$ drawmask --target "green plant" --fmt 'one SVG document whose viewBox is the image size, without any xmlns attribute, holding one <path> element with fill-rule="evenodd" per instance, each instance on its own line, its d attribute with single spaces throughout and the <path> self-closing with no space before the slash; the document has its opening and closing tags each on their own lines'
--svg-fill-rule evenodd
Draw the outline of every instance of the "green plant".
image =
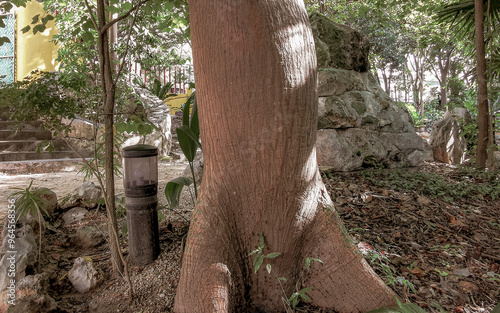
<svg viewBox="0 0 500 313">
<path fill-rule="evenodd" d="M 265 259 L 273 259 L 279 256 L 281 253 L 277 252 L 273 252 L 266 255 L 263 252 L 265 241 L 263 234 L 261 232 L 259 240 L 259 246 L 248 255 L 249 256 L 256 254 L 255 255 L 253 263 L 254 268 L 254 272 L 256 273 L 262 264 Z M 271 266 L 272 265 L 268 264 L 266 265 L 266 269 L 270 274 L 271 272 Z"/>
<path fill-rule="evenodd" d="M 306 294 L 313 288 L 311 287 L 306 287 L 292 294 L 290 297 L 287 301 L 291 306 L 293 308 L 294 308 L 298 305 L 301 300 L 301 299 L 307 302 L 311 302 L 311 300 L 309 296 Z"/>
<path fill-rule="evenodd" d="M 288 298 L 287 303 L 289 303 L 290 304 L 292 308 L 296 308 L 296 306 L 301 302 L 299 301 L 303 300 L 307 302 L 311 302 L 310 298 L 307 294 L 311 289 L 312 291 L 312 287 L 306 287 L 299 290 L 299 282 L 298 280 L 296 284 L 297 288 L 296 287 L 297 291 L 295 292 Z M 311 262 L 314 261 L 323 264 L 323 261 L 319 259 L 315 258 L 306 258 L 305 261 L 305 270 L 308 271 L 310 270 Z"/>
<path fill-rule="evenodd" d="M 418 112 L 413 104 L 409 103 L 405 103 L 404 105 L 410 114 L 412 118 L 415 127 L 427 127 L 425 128 L 431 127 L 434 123 L 442 118 L 444 114 L 442 111 L 434 107 L 431 103 L 426 103 L 424 112 L 422 115 Z"/>
<path fill-rule="evenodd" d="M 84 175 L 84 180 L 86 180 L 96 176 L 97 175 L 102 179 L 104 179 L 104 174 L 102 170 L 105 168 L 105 164 L 106 160 L 105 155 L 105 147 L 104 142 L 105 138 L 104 131 L 99 138 L 95 140 L 94 145 L 94 153 L 93 157 L 88 160 L 84 159 L 82 163 L 80 163 L 81 169 L 77 172 Z M 114 147 L 114 151 L 113 156 L 115 160 L 113 163 L 113 170 L 115 175 L 119 177 L 122 175 L 121 168 L 122 168 L 121 161 L 121 157 L 120 150 L 124 140 L 120 133 L 113 137 Z M 97 129 L 93 132 L 96 133 Z"/>
<path fill-rule="evenodd" d="M 437 251 L 443 251 L 447 253 L 449 255 L 459 256 L 462 255 L 462 251 L 463 247 L 459 245 L 455 245 L 447 244 L 445 245 L 435 245 L 431 247 L 430 251 L 436 252 Z"/>
<path fill-rule="evenodd" d="M 279 284 L 283 293 L 283 302 L 287 311 L 295 309 L 302 299 L 303 301 L 310 302 L 311 300 L 307 294 L 313 287 L 307 287 L 300 289 L 300 282 L 301 281 L 297 280 L 296 285 L 296 291 L 289 297 L 287 296 L 282 283 L 287 281 L 286 278 L 281 276 L 279 277 L 273 273 Z M 265 259 L 274 259 L 282 254 L 278 252 L 273 252 L 266 254 L 263 252 L 265 244 L 265 239 L 263 234 L 261 233 L 259 237 L 259 244 L 257 248 L 251 252 L 248 256 L 255 255 L 253 262 L 254 271 L 256 274 Z M 323 261 L 319 259 L 310 257 L 305 259 L 305 270 L 309 272 L 312 261 L 323 263 Z M 272 267 L 270 263 L 266 263 L 266 270 L 270 275 L 272 271 Z"/>
<path fill-rule="evenodd" d="M 188 161 L 191 172 L 191 178 L 187 177 L 178 177 L 168 182 L 165 188 L 165 196 L 172 210 L 176 210 L 178 207 L 180 197 L 183 187 L 187 186 L 194 185 L 194 191 L 195 195 L 193 199 L 193 205 L 198 196 L 197 185 L 194 169 L 194 159 L 195 159 L 198 147 L 202 148 L 199 138 L 200 134 L 198 116 L 195 93 L 193 93 L 187 100 L 183 108 L 183 120 L 182 125 L 176 129 L 180 146 L 183 153 Z M 189 115 L 191 104 L 193 104 L 191 119 Z"/>
<path fill-rule="evenodd" d="M 406 103 L 405 105 L 412 118 L 414 126 L 416 127 L 420 127 L 425 126 L 425 124 L 424 117 L 419 114 L 416 109 L 414 105 L 410 103 Z"/>
<path fill-rule="evenodd" d="M 408 191 L 413 192 L 433 198 L 441 197 L 444 201 L 451 202 L 461 198 L 468 197 L 472 198 L 483 197 L 488 197 L 494 200 L 500 197 L 500 179 L 498 179 L 498 174 L 492 171 L 488 173 L 481 173 L 472 169 L 463 169 L 456 172 L 457 178 L 455 181 L 444 178 L 438 174 L 421 172 L 411 172 L 399 170 L 384 171 L 369 169 L 361 172 L 361 176 L 368 180 L 374 185 L 380 187 L 388 187 L 400 191 Z"/>
<path fill-rule="evenodd" d="M 385 307 L 373 310 L 368 312 L 369 313 L 425 313 L 427 312 L 417 305 L 412 303 L 405 303 L 403 304 L 399 299 L 395 298 L 396 304 L 397 302 L 398 307 Z M 435 308 L 439 309 L 440 313 L 446 313 L 446 312 L 442 306 L 441 306 L 437 303 L 432 303 L 432 306 L 437 307 Z"/>
<path fill-rule="evenodd" d="M 184 186 L 189 186 L 193 183 L 193 179 L 186 177 L 178 177 L 168 182 L 165 188 L 165 195 L 170 206 L 170 209 L 175 210 L 178 208 L 179 204 L 180 196 Z"/>
<path fill-rule="evenodd" d="M 365 258 L 369 260 L 372 265 L 377 268 L 384 274 L 383 278 L 385 282 L 388 286 L 392 286 L 397 283 L 403 286 L 405 294 L 411 290 L 414 294 L 418 294 L 413 284 L 407 279 L 401 276 L 395 277 L 389 264 L 389 259 L 384 255 L 374 250 L 373 251 L 369 251 L 369 253 L 365 255 Z"/>
<path fill-rule="evenodd" d="M 160 81 L 156 78 L 155 78 L 152 85 L 150 89 L 151 92 L 160 99 L 163 100 L 170 97 L 176 96 L 176 94 L 170 94 L 170 89 L 172 88 L 173 84 L 172 82 L 168 82 L 164 85 L 162 86 Z"/>
<path fill-rule="evenodd" d="M 59 134 L 64 135 L 70 131 L 70 126 L 61 122 L 63 118 L 72 119 L 83 113 L 84 109 L 70 91 L 74 89 L 75 85 L 73 82 L 63 81 L 58 73 L 48 73 L 37 70 L 30 73 L 30 75 L 21 82 L 13 84 L 7 89 L 7 93 L 15 90 L 16 98 L 11 98 L 11 106 L 13 109 L 11 115 L 11 119 L 17 122 L 19 128 L 24 123 L 38 120 L 42 121 L 42 128 L 50 131 L 55 135 Z"/>
<path fill-rule="evenodd" d="M 126 121 L 120 122 L 115 122 L 114 125 L 117 134 L 121 134 L 125 132 L 129 134 L 133 133 L 137 134 L 141 136 L 145 136 L 152 133 L 154 130 L 158 130 L 158 127 L 157 127 L 147 119 L 140 117 L 136 115 L 131 115 Z"/>
<path fill-rule="evenodd" d="M 11 197 L 15 198 L 15 211 L 16 209 L 17 220 L 26 216 L 29 214 L 33 217 L 37 216 L 36 217 L 38 221 L 39 235 L 39 241 L 38 262 L 41 254 L 42 236 L 42 230 L 46 224 L 42 224 L 42 221 L 45 221 L 42 214 L 49 215 L 44 206 L 44 200 L 39 196 L 51 193 L 48 189 L 33 190 L 32 188 L 33 180 L 32 180 L 26 189 L 18 188 L 11 188 L 19 191 L 17 191 L 11 194 Z"/>
<path fill-rule="evenodd" d="M 449 275 L 450 274 L 444 271 L 442 271 L 437 268 L 435 268 L 434 271 L 436 271 L 440 276 L 445 277 Z"/>
<path fill-rule="evenodd" d="M 424 313 L 426 312 L 422 308 L 415 304 L 411 303 L 406 303 L 402 304 L 400 300 L 396 298 L 395 300 L 398 306 L 399 307 L 386 307 L 373 310 L 367 313 Z"/>
<path fill-rule="evenodd" d="M 460 128 L 460 132 L 459 136 L 465 138 L 465 139 L 467 143 L 467 149 L 468 151 L 472 151 L 476 149 L 477 145 L 478 131 L 478 127 L 477 123 L 469 123 L 467 124 L 463 122 L 461 122 L 460 124 L 459 122 Z"/>
<path fill-rule="evenodd" d="M 379 169 L 384 168 L 384 164 L 375 158 L 375 157 L 371 155 L 369 156 L 364 157 L 362 166 L 365 168 L 370 168 Z"/>
<path fill-rule="evenodd" d="M 118 201 L 117 199 L 115 206 L 116 214 L 117 218 L 120 218 L 125 216 L 126 215 L 125 198 L 123 195 Z"/>
<path fill-rule="evenodd" d="M 500 301 L 494 308 L 491 313 L 500 313 Z"/>
</svg>

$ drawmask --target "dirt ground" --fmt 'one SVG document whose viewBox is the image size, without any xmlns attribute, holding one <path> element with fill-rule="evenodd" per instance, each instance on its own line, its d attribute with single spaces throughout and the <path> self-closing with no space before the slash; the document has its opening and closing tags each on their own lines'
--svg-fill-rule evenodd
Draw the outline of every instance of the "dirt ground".
<svg viewBox="0 0 500 313">
<path fill-rule="evenodd" d="M 428 163 L 418 168 L 397 170 L 376 170 L 348 173 L 323 173 L 325 182 L 336 207 L 355 243 L 380 276 L 403 298 L 419 305 L 429 312 L 439 312 L 439 306 L 444 312 L 489 313 L 500 298 L 500 201 L 487 187 L 491 185 L 498 186 L 498 176 L 490 182 L 442 164 Z M 179 212 L 172 212 L 164 207 L 164 198 L 160 200 L 163 217 L 160 223 L 160 236 L 161 254 L 155 262 L 145 266 L 131 265 L 130 272 L 135 297 L 129 300 L 127 285 L 122 278 L 112 276 L 108 245 L 103 244 L 91 250 L 81 251 L 69 245 L 69 239 L 80 225 L 94 225 L 105 231 L 105 211 L 96 209 L 79 224 L 68 227 L 61 226 L 45 233 L 41 264 L 41 269 L 47 273 L 50 281 L 49 295 L 57 301 L 59 312 L 171 312 L 179 277 L 182 247 L 188 228 L 192 205 L 186 192 Z M 81 184 L 82 178 L 72 173 L 2 176 L 1 194 L 2 198 L 10 186 L 26 186 L 34 178 L 34 185 L 52 188 L 60 198 Z M 67 277 L 75 258 L 82 255 L 89 256 L 104 273 L 105 279 L 94 291 L 80 295 L 72 286 Z M 167 181 L 179 175 L 185 165 L 165 163 L 160 166 L 160 187 L 164 187 Z M 304 312 L 331 312 L 302 303 L 298 308 Z M 462 191 L 463 182 L 482 187 Z M 121 236 L 123 250 L 127 256 L 127 236 Z M 58 212 L 53 218 L 55 224 L 63 212 Z M 122 189 L 117 181 L 118 193 Z"/>
</svg>

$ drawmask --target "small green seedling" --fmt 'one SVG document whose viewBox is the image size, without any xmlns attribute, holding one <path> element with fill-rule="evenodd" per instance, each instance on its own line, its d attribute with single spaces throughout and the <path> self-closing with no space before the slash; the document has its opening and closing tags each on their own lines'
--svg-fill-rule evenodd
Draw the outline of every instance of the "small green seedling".
<svg viewBox="0 0 500 313">
<path fill-rule="evenodd" d="M 272 259 L 277 257 L 282 254 L 278 252 L 273 252 L 266 255 L 263 254 L 264 244 L 265 246 L 265 240 L 263 235 L 261 232 L 259 242 L 259 246 L 248 255 L 249 256 L 256 254 L 255 255 L 253 263 L 254 269 L 255 274 L 261 266 L 265 258 L 266 259 Z M 266 269 L 270 274 L 271 270 L 271 266 L 272 265 L 268 264 L 266 265 Z"/>
<path fill-rule="evenodd" d="M 323 261 L 319 259 L 313 258 L 306 258 L 305 262 L 306 264 L 306 270 L 309 271 L 310 269 L 311 262 L 314 261 L 318 262 L 323 264 Z"/>
<path fill-rule="evenodd" d="M 293 293 L 287 301 L 290 305 L 291 303 L 292 308 L 295 308 L 299 303 L 301 299 L 307 302 L 311 302 L 311 298 L 305 293 L 309 292 L 312 288 L 313 287 L 306 287 L 297 292 Z"/>
</svg>

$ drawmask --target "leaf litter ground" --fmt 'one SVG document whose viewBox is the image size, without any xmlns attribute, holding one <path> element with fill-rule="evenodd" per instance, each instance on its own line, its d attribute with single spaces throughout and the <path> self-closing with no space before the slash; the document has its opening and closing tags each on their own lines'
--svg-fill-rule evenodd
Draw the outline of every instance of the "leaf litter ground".
<svg viewBox="0 0 500 313">
<path fill-rule="evenodd" d="M 427 163 L 421 167 L 412 169 L 370 170 L 351 173 L 323 173 L 324 180 L 337 209 L 345 224 L 346 228 L 365 257 L 376 271 L 401 297 L 406 298 L 429 311 L 436 311 L 437 304 L 447 312 L 489 312 L 499 300 L 500 288 L 500 200 L 497 195 L 500 190 L 498 175 L 480 175 L 475 171 L 450 167 L 443 164 Z"/>
<path fill-rule="evenodd" d="M 499 300 L 500 288 L 500 200 L 496 197 L 500 190 L 498 178 L 494 176 L 485 177 L 473 172 L 456 169 L 442 164 L 427 163 L 419 168 L 370 170 L 348 173 L 323 173 L 324 180 L 337 210 L 354 242 L 374 269 L 399 296 L 419 305 L 429 312 L 439 312 L 438 305 L 446 312 L 489 312 Z M 85 224 L 99 227 L 106 234 L 105 213 L 101 210 L 94 210 L 81 224 L 70 227 L 59 226 L 56 214 L 53 221 L 53 227 L 48 228 L 44 236 L 41 270 L 47 273 L 50 281 L 49 293 L 57 302 L 59 312 L 171 312 L 179 277 L 182 248 L 188 228 L 188 219 L 192 208 L 187 193 L 181 203 L 181 212 L 174 213 L 163 209 L 164 218 L 160 225 L 161 254 L 156 261 L 146 266 L 130 266 L 131 278 L 134 289 L 134 298 L 130 302 L 127 293 L 127 286 L 122 278 L 112 276 L 108 248 L 106 244 L 87 251 L 78 250 L 70 244 L 70 238 L 75 232 L 77 227 Z M 67 277 L 75 258 L 83 255 L 89 256 L 105 274 L 106 279 L 97 289 L 85 294 L 80 294 L 75 291 Z M 304 303 L 298 306 L 297 312 L 332 312 L 321 308 L 313 308 Z M 123 250 L 127 256 L 126 236 L 122 236 Z"/>
</svg>

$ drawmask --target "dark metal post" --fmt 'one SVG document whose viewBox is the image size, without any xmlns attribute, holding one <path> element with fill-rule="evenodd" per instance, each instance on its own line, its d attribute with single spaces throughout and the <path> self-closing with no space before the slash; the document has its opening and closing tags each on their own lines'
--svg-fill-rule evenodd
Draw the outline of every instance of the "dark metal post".
<svg viewBox="0 0 500 313">
<path fill-rule="evenodd" d="M 122 152 L 124 173 L 125 205 L 127 213 L 127 219 L 129 252 L 133 262 L 142 265 L 147 264 L 156 259 L 160 252 L 158 218 L 157 208 L 158 174 L 157 156 L 158 152 L 157 148 L 153 146 L 140 144 L 124 148 Z"/>
</svg>

